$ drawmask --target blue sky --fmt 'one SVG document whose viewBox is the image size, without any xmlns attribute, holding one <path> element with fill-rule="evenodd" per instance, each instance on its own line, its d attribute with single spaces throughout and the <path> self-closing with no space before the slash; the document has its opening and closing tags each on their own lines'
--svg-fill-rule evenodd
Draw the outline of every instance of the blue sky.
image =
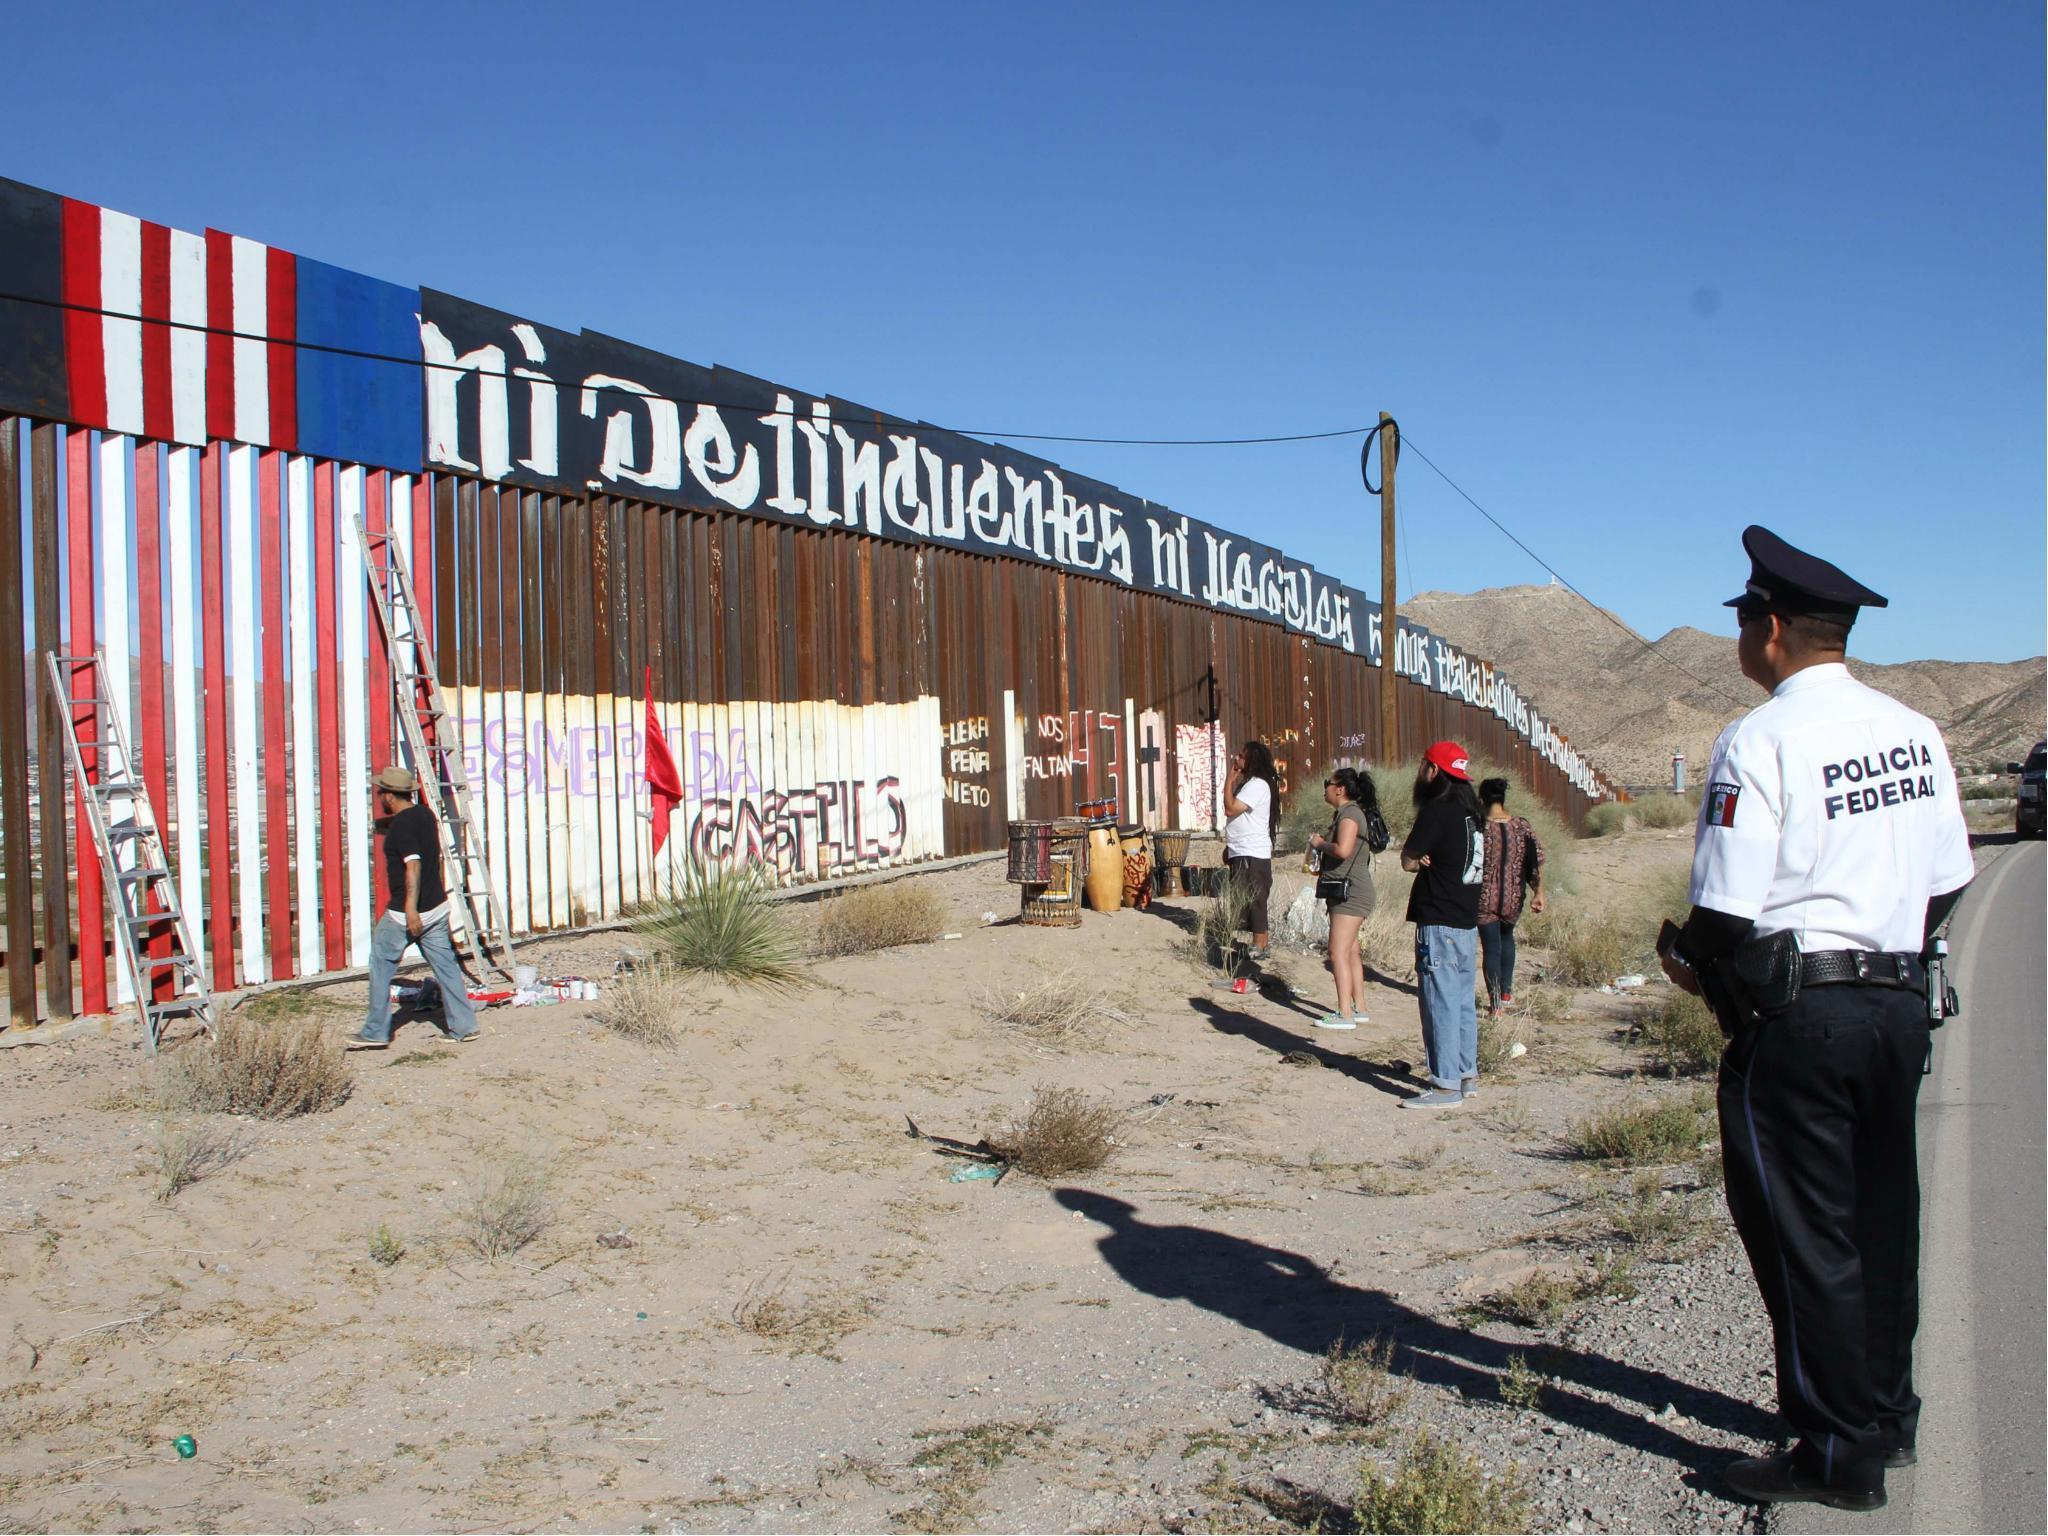
<svg viewBox="0 0 2048 1536">
<path fill-rule="evenodd" d="M 1858 628 L 1855 650 L 1873 659 L 2015 659 L 2044 649 L 2043 12 L 2026 4 L 1206 6 L 535 5 L 115 6 L 72 3 L 15 30 L 2 174 L 193 230 L 211 224 L 345 266 L 963 429 L 1121 436 L 1243 436 L 1345 428 L 1392 410 L 1418 447 L 1581 589 L 1652 637 L 1683 623 L 1713 629 L 1746 574 L 1738 532 L 1753 520 L 1835 560 L 1894 601 Z M 1138 494 L 1267 540 L 1376 592 L 1377 515 L 1357 480 L 1357 439 L 1250 449 L 1021 445 Z M 1467 590 L 1548 577 L 1411 455 L 1398 475 L 1405 537 L 1399 590 Z"/>
</svg>

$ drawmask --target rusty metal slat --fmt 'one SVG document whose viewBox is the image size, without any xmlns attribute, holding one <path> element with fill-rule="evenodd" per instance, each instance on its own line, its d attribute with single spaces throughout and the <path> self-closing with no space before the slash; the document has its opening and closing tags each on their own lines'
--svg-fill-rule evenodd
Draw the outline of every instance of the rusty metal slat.
<svg viewBox="0 0 2048 1536">
<path fill-rule="evenodd" d="M 7 727 L 0 731 L 0 836 L 5 838 L 6 947 L 11 1018 L 30 1025 L 36 1018 L 34 911 L 35 906 L 28 773 L 28 688 L 34 675 L 26 645 L 22 558 L 23 542 L 20 459 L 22 424 L 16 417 L 0 417 L 0 719 Z"/>
<path fill-rule="evenodd" d="M 45 1010 L 50 1018 L 69 1018 L 72 1013 L 72 967 L 75 947 L 70 917 L 67 872 L 71 866 L 64 802 L 66 775 L 61 715 L 47 688 L 37 688 L 39 731 L 37 762 L 43 926 L 43 990 Z M 64 649 L 61 630 L 60 560 L 63 550 L 58 494 L 58 426 L 40 422 L 32 428 L 30 440 L 30 490 L 33 537 L 31 542 L 37 655 Z"/>
</svg>

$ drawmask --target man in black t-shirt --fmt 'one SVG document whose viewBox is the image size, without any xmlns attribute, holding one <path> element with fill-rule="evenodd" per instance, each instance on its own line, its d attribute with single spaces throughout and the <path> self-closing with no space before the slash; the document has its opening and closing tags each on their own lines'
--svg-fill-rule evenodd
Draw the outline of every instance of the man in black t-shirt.
<svg viewBox="0 0 2048 1536">
<path fill-rule="evenodd" d="M 1423 1035 L 1431 1088 L 1402 1102 L 1404 1108 L 1433 1109 L 1458 1105 L 1477 1090 L 1476 933 L 1483 867 L 1483 815 L 1470 781 L 1468 755 L 1455 743 L 1440 740 L 1425 752 L 1414 786 L 1415 821 L 1401 852 L 1401 867 L 1414 875 L 1406 916 L 1415 926 L 1416 964 Z"/>
<path fill-rule="evenodd" d="M 398 966 L 408 945 L 417 945 L 433 971 L 443 997 L 446 1036 L 460 1042 L 476 1038 L 477 1026 L 467 992 L 467 982 L 454 951 L 449 924 L 449 902 L 442 875 L 438 824 L 430 811 L 415 802 L 413 776 L 402 768 L 388 767 L 377 773 L 374 790 L 381 815 L 388 904 L 373 930 L 368 1013 L 363 1029 L 348 1039 L 348 1049 L 384 1049 L 390 1044 L 390 989 Z"/>
</svg>

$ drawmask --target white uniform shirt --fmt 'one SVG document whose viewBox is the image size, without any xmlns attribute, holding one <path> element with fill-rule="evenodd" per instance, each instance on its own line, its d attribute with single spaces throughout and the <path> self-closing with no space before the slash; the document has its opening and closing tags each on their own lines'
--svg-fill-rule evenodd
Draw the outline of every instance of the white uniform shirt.
<svg viewBox="0 0 2048 1536">
<path fill-rule="evenodd" d="M 1702 800 L 1690 889 L 1693 904 L 1754 921 L 1757 936 L 1791 929 L 1804 952 L 1849 949 L 1917 954 L 1922 947 L 1927 900 L 1966 885 L 1975 874 L 1954 773 L 1939 731 L 1927 718 L 1854 679 L 1843 664 L 1806 667 L 1781 683 L 1768 701 L 1722 731 L 1713 751 Z"/>
<path fill-rule="evenodd" d="M 1263 779 L 1249 778 L 1236 792 L 1236 798 L 1247 807 L 1247 811 L 1228 819 L 1225 829 L 1225 853 L 1230 856 L 1271 858 L 1273 850 L 1270 822 L 1271 788 Z"/>
</svg>

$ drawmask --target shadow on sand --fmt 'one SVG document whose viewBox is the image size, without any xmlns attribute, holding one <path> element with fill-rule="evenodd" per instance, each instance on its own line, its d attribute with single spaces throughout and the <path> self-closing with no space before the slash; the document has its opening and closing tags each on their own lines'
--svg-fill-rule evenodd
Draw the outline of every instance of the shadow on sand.
<svg viewBox="0 0 2048 1536">
<path fill-rule="evenodd" d="M 1343 1284 L 1302 1254 L 1197 1226 L 1146 1223 L 1127 1200 L 1065 1186 L 1053 1192 L 1058 1203 L 1108 1228 L 1097 1244 L 1104 1260 L 1132 1288 L 1163 1299 L 1184 1300 L 1308 1356 L 1321 1356 L 1336 1340 L 1383 1336 L 1393 1344 L 1393 1368 L 1417 1380 L 1482 1400 L 1498 1397 L 1497 1380 L 1515 1353 L 1538 1355 L 1543 1372 L 1554 1379 L 1543 1398 L 1545 1416 L 1673 1462 L 1703 1484 L 1731 1455 L 1724 1447 L 1701 1445 L 1651 1417 L 1671 1406 L 1690 1421 L 1751 1440 L 1770 1441 L 1781 1431 L 1776 1415 L 1752 1403 L 1593 1353 L 1556 1346 L 1531 1348 L 1491 1340 L 1427 1316 L 1382 1291 Z M 1596 1399 L 1595 1390 L 1639 1405 L 1634 1411 Z"/>
</svg>

